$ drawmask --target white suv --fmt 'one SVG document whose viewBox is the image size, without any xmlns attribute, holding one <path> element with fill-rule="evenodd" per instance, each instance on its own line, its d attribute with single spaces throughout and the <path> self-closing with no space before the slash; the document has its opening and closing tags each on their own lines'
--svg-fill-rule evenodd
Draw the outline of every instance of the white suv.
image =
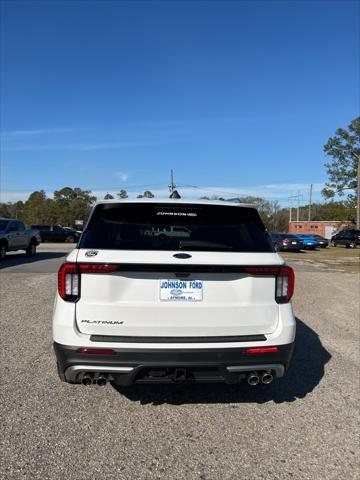
<svg viewBox="0 0 360 480">
<path fill-rule="evenodd" d="M 199 201 L 140 199 L 101 201 L 95 205 L 77 247 L 68 256 L 58 273 L 58 292 L 55 303 L 53 321 L 54 344 L 60 379 L 72 383 L 105 385 L 108 380 L 115 384 L 174 382 L 215 382 L 238 383 L 245 379 L 249 384 L 270 383 L 274 377 L 283 376 L 292 355 L 295 333 L 295 321 L 290 301 L 294 288 L 294 272 L 273 249 L 272 243 L 254 206 L 220 201 Z M 165 230 L 169 227 L 173 233 L 177 229 L 189 231 L 189 236 L 148 236 L 150 230 Z"/>
</svg>

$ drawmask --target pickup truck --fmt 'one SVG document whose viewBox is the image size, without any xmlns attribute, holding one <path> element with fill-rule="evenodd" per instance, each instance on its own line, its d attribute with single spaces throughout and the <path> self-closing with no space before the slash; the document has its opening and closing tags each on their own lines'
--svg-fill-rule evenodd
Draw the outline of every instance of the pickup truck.
<svg viewBox="0 0 360 480">
<path fill-rule="evenodd" d="M 7 251 L 26 250 L 26 255 L 30 257 L 36 255 L 36 248 L 41 240 L 38 230 L 33 230 L 25 229 L 25 226 L 23 222 L 16 219 L 0 218 L 0 260 L 4 259 Z"/>
</svg>

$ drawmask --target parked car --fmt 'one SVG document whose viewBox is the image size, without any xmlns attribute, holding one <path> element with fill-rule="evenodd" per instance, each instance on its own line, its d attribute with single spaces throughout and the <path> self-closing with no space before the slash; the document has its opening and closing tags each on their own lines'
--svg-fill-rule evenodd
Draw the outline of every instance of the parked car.
<svg viewBox="0 0 360 480">
<path fill-rule="evenodd" d="M 275 251 L 299 251 L 304 248 L 304 244 L 302 240 L 299 239 L 296 235 L 285 233 L 271 233 L 270 235 Z"/>
<path fill-rule="evenodd" d="M 327 248 L 329 245 L 329 240 L 319 235 L 315 234 L 311 235 L 316 239 L 321 249 L 322 248 Z"/>
<path fill-rule="evenodd" d="M 36 254 L 36 246 L 41 242 L 39 231 L 34 229 L 26 229 L 24 223 L 16 219 L 0 218 L 0 260 L 4 259 L 8 251 L 12 251 L 25 250 L 27 256 L 31 257 Z"/>
<path fill-rule="evenodd" d="M 59 225 L 49 225 L 39 224 L 37 225 L 32 225 L 32 228 L 35 228 L 39 230 L 41 238 L 43 242 L 63 242 L 72 243 L 77 242 L 81 235 L 76 231 L 67 227 L 63 227 Z"/>
<path fill-rule="evenodd" d="M 294 286 L 294 272 L 274 250 L 256 208 L 231 202 L 140 199 L 100 201 L 94 208 L 78 245 L 67 257 L 58 274 L 58 286 L 53 315 L 53 339 L 60 378 L 66 382 L 103 385 L 109 381 L 116 384 L 187 382 L 217 382 L 238 383 L 244 379 L 251 385 L 271 382 L 274 377 L 283 377 L 291 358 L 295 334 L 295 321 L 291 305 Z M 152 230 L 161 230 L 169 226 L 188 228 L 189 237 L 174 236 L 164 239 L 146 233 Z"/>
<path fill-rule="evenodd" d="M 304 248 L 314 250 L 321 245 L 319 243 L 318 241 L 313 234 L 297 234 L 296 236 L 303 241 L 304 245 Z"/>
<path fill-rule="evenodd" d="M 341 231 L 335 235 L 331 238 L 331 245 L 334 246 L 342 245 L 348 248 L 356 248 L 359 244 L 360 246 L 360 230 L 354 229 L 346 229 Z"/>
</svg>

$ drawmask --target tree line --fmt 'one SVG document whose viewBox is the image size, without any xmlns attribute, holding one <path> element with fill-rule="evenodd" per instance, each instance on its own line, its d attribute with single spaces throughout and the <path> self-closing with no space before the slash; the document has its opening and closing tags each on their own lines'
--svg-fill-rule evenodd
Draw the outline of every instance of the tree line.
<svg viewBox="0 0 360 480">
<path fill-rule="evenodd" d="M 21 201 L 5 203 L 0 203 L 0 217 L 21 219 L 29 226 L 33 224 L 57 224 L 71 227 L 75 227 L 75 220 L 81 220 L 86 221 L 92 206 L 97 199 L 90 190 L 83 190 L 79 188 L 66 187 L 55 191 L 52 198 L 48 198 L 44 190 L 32 192 L 25 202 Z M 271 231 L 288 231 L 289 213 L 289 208 L 281 208 L 278 201 L 269 201 L 263 198 L 250 196 L 231 198 L 225 198 L 217 196 L 203 197 L 203 199 L 218 200 L 224 200 L 241 203 L 248 203 L 256 205 L 267 229 Z M 330 201 L 326 203 L 312 203 L 312 220 L 337 220 L 355 222 L 356 209 L 351 201 Z M 299 220 L 306 220 L 308 213 L 308 205 L 299 207 Z M 153 198 L 154 194 L 150 191 L 146 191 L 137 197 Z M 120 190 L 117 194 L 117 198 L 128 198 L 126 190 Z M 107 194 L 104 198 L 114 198 L 113 195 Z M 296 216 L 295 209 L 293 209 L 293 220 Z"/>
<path fill-rule="evenodd" d="M 348 129 L 340 128 L 336 130 L 335 135 L 329 138 L 323 149 L 326 155 L 332 160 L 324 164 L 328 175 L 328 181 L 322 193 L 327 203 L 314 203 L 311 208 L 312 214 L 310 219 L 314 221 L 327 220 L 335 220 L 344 221 L 356 224 L 360 229 L 360 209 L 358 192 L 360 181 L 360 117 L 357 117 L 348 124 Z M 52 198 L 48 198 L 44 190 L 32 192 L 25 202 L 21 201 L 5 203 L 0 203 L 0 217 L 22 219 L 28 226 L 38 223 L 59 224 L 65 226 L 75 227 L 75 220 L 85 221 L 96 199 L 91 190 L 83 190 L 79 188 L 66 187 L 55 191 Z M 227 199 L 234 202 L 252 203 L 257 206 L 264 222 L 269 231 L 288 231 L 289 208 L 281 208 L 277 201 L 271 201 L 258 197 L 247 196 Z M 299 208 L 299 220 L 308 220 L 308 204 Z M 149 190 L 137 195 L 137 198 L 153 198 L 154 194 Z M 129 197 L 126 190 L 122 189 L 116 194 L 117 198 L 123 199 Z M 112 194 L 107 193 L 104 198 L 109 199 L 115 198 Z M 215 196 L 210 199 L 227 200 L 224 198 Z M 343 197 L 340 202 L 334 200 L 337 196 Z M 294 210 L 293 220 L 296 215 Z"/>
</svg>

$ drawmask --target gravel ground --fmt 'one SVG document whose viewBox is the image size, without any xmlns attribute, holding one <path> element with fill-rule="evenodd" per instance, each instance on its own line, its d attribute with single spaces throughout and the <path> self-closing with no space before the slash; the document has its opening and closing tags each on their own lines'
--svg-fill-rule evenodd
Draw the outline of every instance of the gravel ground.
<svg viewBox="0 0 360 480">
<path fill-rule="evenodd" d="M 127 388 L 73 386 L 60 382 L 56 374 L 51 335 L 51 314 L 56 282 L 56 273 L 37 273 L 39 269 L 34 262 L 32 269 L 19 272 L 21 258 L 18 265 L 2 269 L 0 290 L 1 338 L 1 437 L 0 478 L 7 479 L 169 479 L 312 479 L 359 479 L 359 382 L 358 378 L 359 314 L 359 279 L 356 274 L 298 270 L 294 306 L 298 321 L 297 343 L 292 364 L 285 378 L 259 387 L 218 385 L 194 386 L 147 386 Z M 60 261 L 61 257 L 50 257 L 42 262 Z M 53 271 L 55 265 L 46 265 L 44 271 Z"/>
</svg>

